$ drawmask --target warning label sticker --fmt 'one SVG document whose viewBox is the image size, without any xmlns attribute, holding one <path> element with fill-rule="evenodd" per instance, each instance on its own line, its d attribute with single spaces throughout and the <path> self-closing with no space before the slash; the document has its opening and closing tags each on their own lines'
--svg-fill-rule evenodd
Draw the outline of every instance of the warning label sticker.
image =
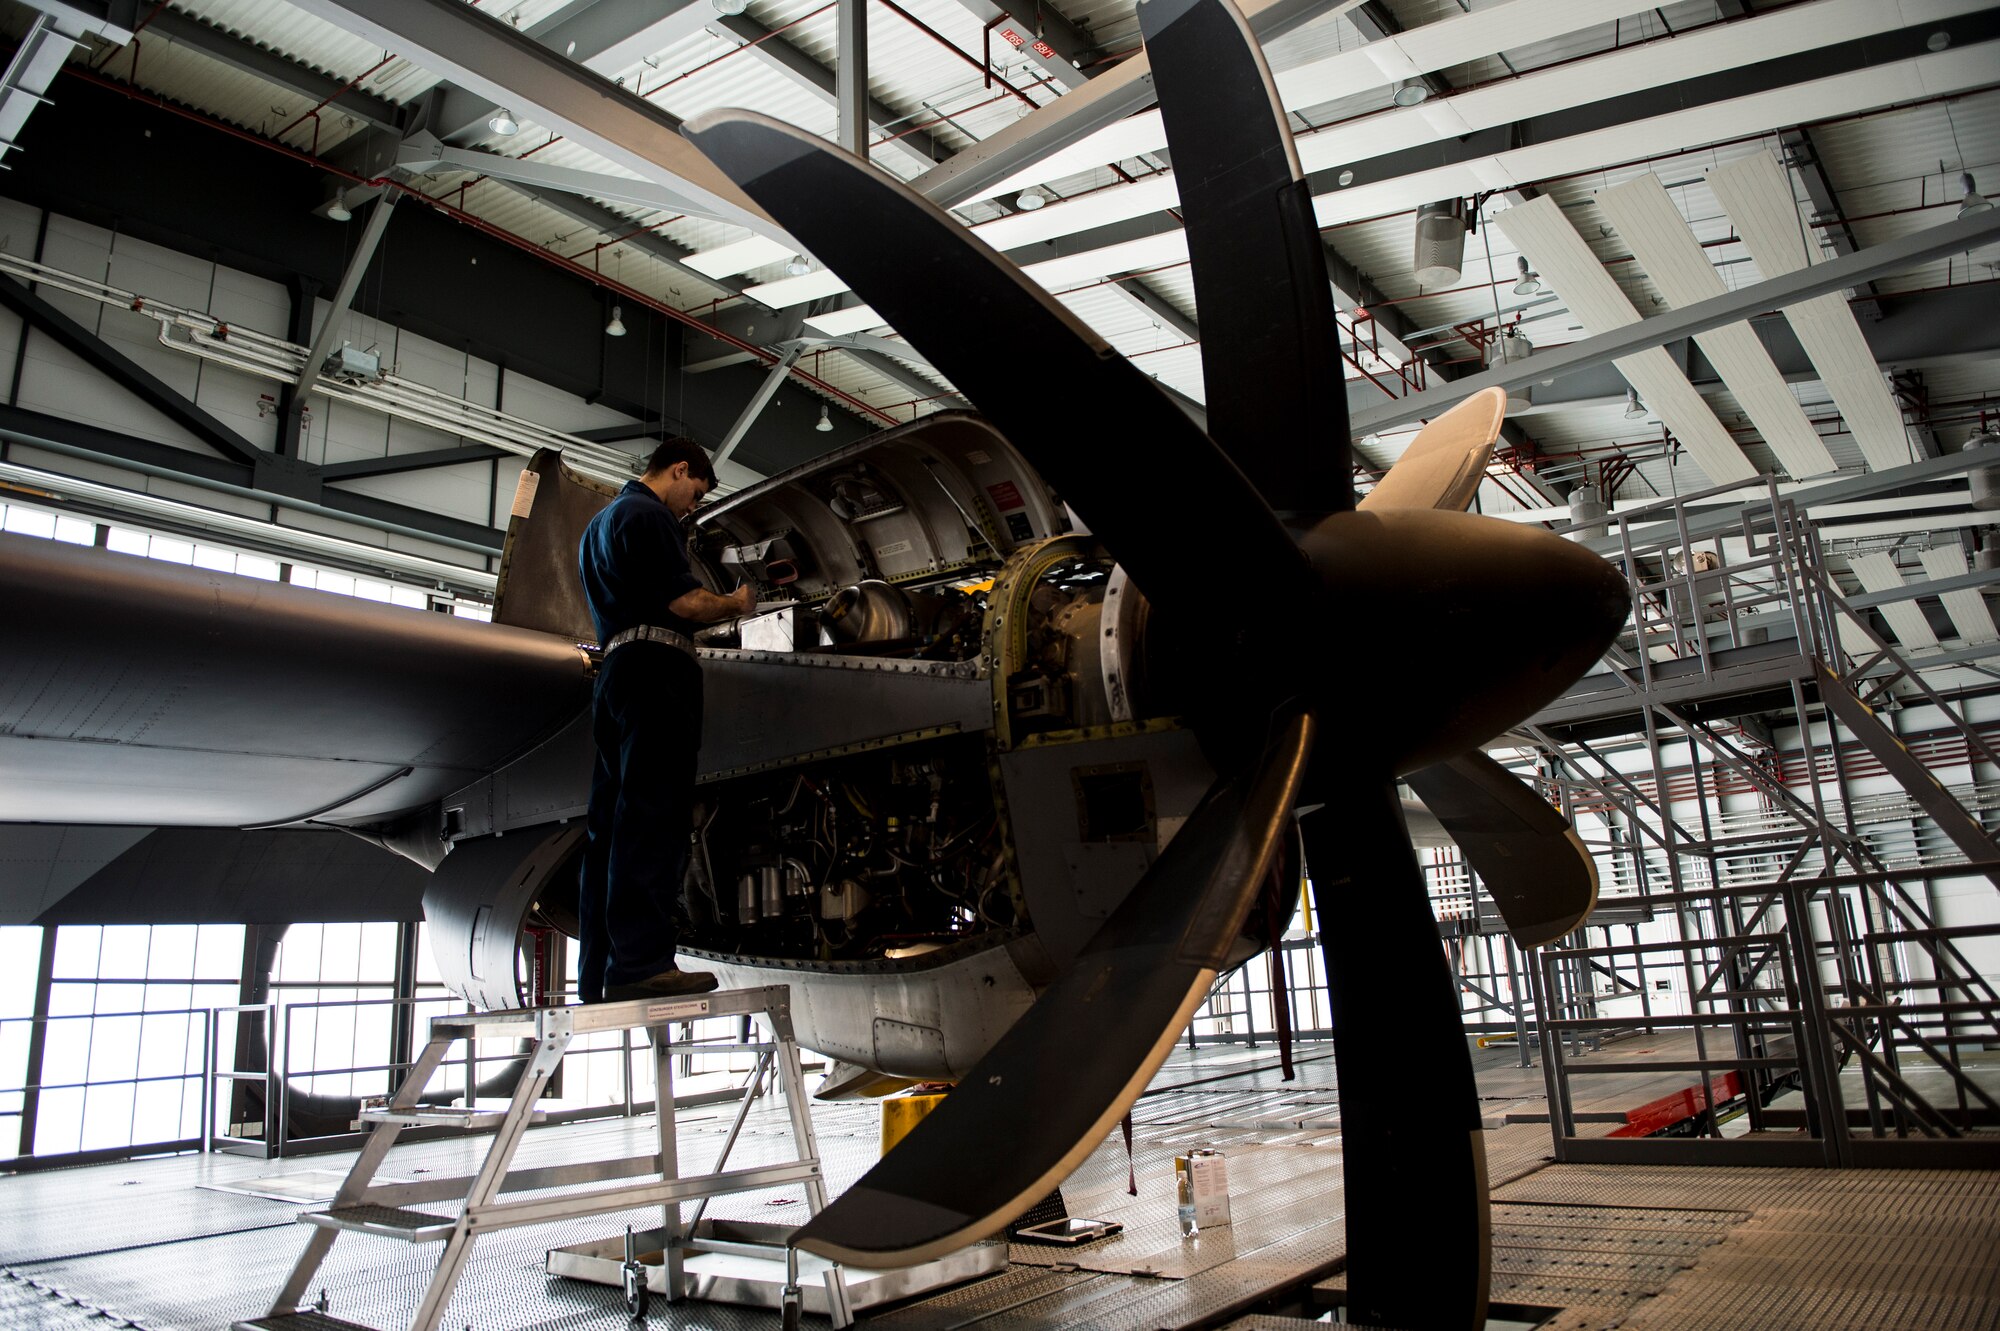
<svg viewBox="0 0 2000 1331">
<path fill-rule="evenodd" d="M 1018 487 L 1012 481 L 1001 481 L 986 487 L 998 510 L 1003 511 L 1026 508 L 1025 501 Z"/>
<path fill-rule="evenodd" d="M 512 518 L 529 519 L 533 508 L 540 478 L 538 474 L 525 468 L 520 475 L 514 495 L 510 511 Z"/>
</svg>

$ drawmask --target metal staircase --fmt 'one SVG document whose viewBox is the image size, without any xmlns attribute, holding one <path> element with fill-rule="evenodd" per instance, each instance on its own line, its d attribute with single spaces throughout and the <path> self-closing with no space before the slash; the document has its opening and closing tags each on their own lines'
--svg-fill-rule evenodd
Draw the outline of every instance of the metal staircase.
<svg viewBox="0 0 2000 1331">
<path fill-rule="evenodd" d="M 1629 573 L 1636 613 L 1604 665 L 1528 726 L 1544 792 L 1572 815 L 1600 867 L 1599 913 L 1561 945 L 1506 962 L 1529 972 L 1532 993 L 1507 985 L 1539 1035 L 1559 1159 L 1982 1166 L 2000 1165 L 2000 1098 L 1969 1061 L 2000 1046 L 2000 995 L 1965 951 L 2000 935 L 2000 925 L 1938 926 L 1934 890 L 1944 880 L 1982 879 L 2000 888 L 2000 850 L 1976 813 L 2000 797 L 2000 754 L 1923 675 L 1927 662 L 1956 663 L 1999 650 L 1991 641 L 1911 660 L 1870 620 L 1870 608 L 1931 593 L 1920 583 L 1846 597 L 1834 578 L 1814 524 L 1776 488 L 1727 519 L 1677 501 L 1621 520 L 1595 545 Z M 1622 1070 L 1684 1075 L 1691 1114 L 1668 1138 L 1578 1129 L 1578 1076 Z M 1972 770 L 1971 787 L 1947 788 L 1873 705 L 1888 699 L 1938 718 L 1924 748 L 1954 754 Z M 1607 1042 L 1677 1033 L 1673 1055 L 1640 1062 L 1594 1058 Z M 1753 718 L 1772 709 L 1811 719 L 1821 703 L 1825 726 L 1803 725 L 1795 747 L 1778 750 Z M 1962 597 L 1995 575 L 1961 574 L 1963 559 L 1923 561 L 1947 574 L 1939 593 Z M 1853 768 L 1895 778 L 1905 795 L 1855 795 Z M 1467 977 L 1475 1014 L 1504 976 Z M 1984 609 L 1946 601 L 1956 625 Z M 1885 846 L 1901 818 L 1894 863 Z M 1434 886 L 1455 894 L 1448 870 Z"/>
</svg>

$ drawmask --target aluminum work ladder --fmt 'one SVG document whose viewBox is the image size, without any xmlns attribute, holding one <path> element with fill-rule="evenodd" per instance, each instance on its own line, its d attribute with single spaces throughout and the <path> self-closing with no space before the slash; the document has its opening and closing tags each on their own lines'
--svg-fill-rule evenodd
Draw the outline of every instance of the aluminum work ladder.
<svg viewBox="0 0 2000 1331">
<path fill-rule="evenodd" d="M 338 1235 L 348 1232 L 412 1243 L 443 1242 L 443 1252 L 407 1331 L 436 1331 L 478 1237 L 499 1230 L 659 1205 L 663 1208 L 665 1281 L 669 1299 L 685 1290 L 680 1203 L 798 1183 L 816 1215 L 827 1201 L 789 1009 L 789 988 L 781 985 L 678 998 L 460 1014 L 433 1019 L 429 1041 L 386 1106 L 361 1112 L 372 1131 L 330 1206 L 298 1217 L 316 1229 L 267 1315 L 235 1324 L 235 1331 L 373 1331 L 328 1315 L 328 1304 L 301 1305 Z M 667 1025 L 701 1018 L 764 1016 L 773 1040 L 764 1046 L 736 1118 L 739 1129 L 763 1072 L 775 1061 L 798 1154 L 795 1161 L 684 1177 L 679 1170 Z M 656 1086 L 658 1151 L 619 1159 L 515 1170 L 510 1167 L 540 1096 L 574 1038 L 589 1033 L 644 1028 L 651 1037 Z M 505 1110 L 423 1107 L 418 1098 L 455 1041 L 481 1039 L 532 1039 L 534 1047 Z M 373 1180 L 404 1127 L 435 1125 L 495 1128 L 492 1145 L 476 1176 L 378 1184 Z M 838 1267 L 825 1273 L 833 1324 L 842 1327 L 851 1321 Z M 786 1325 L 796 1325 L 798 1310 L 795 1251 L 787 1249 Z M 503 1192 L 543 1192 L 612 1180 L 638 1180 L 526 1200 L 502 1200 Z M 413 1208 L 460 1198 L 465 1206 L 456 1216 Z"/>
</svg>

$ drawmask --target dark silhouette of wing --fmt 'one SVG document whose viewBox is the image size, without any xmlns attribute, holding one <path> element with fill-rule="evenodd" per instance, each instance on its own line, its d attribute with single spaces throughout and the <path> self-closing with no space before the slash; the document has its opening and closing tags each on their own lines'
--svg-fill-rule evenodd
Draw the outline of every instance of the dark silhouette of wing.
<svg viewBox="0 0 2000 1331">
<path fill-rule="evenodd" d="M 0 654 L 0 788 L 9 791 L 11 821 L 249 827 L 314 819 L 375 820 L 427 804 L 484 776 L 552 734 L 584 708 L 590 694 L 584 655 L 563 638 L 23 536 L 0 535 L 0 604 L 7 607 L 6 651 Z"/>
</svg>

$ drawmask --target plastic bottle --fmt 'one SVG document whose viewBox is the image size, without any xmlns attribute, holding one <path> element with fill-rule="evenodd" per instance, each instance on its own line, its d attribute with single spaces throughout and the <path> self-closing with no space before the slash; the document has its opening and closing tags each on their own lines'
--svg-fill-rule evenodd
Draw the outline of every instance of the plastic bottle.
<svg viewBox="0 0 2000 1331">
<path fill-rule="evenodd" d="M 1177 1161 L 1176 1177 L 1177 1207 L 1180 1234 L 1184 1237 L 1195 1237 L 1199 1231 L 1195 1202 L 1193 1176 L 1186 1160 Z"/>
</svg>

